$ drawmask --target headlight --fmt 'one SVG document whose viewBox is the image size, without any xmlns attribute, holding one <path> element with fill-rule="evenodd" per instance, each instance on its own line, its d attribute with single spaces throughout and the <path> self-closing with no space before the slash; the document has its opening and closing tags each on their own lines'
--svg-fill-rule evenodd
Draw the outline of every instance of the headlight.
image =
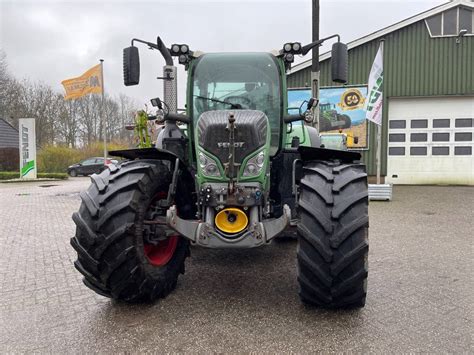
<svg viewBox="0 0 474 355">
<path fill-rule="evenodd" d="M 200 168 L 202 169 L 203 173 L 205 176 L 216 177 L 220 177 L 221 175 L 220 171 L 217 164 L 215 160 L 209 157 L 200 151 L 198 157 Z"/>
<path fill-rule="evenodd" d="M 298 42 L 294 42 L 296 43 L 293 43 L 292 47 L 293 51 L 297 52 L 301 50 L 301 44 Z"/>
<path fill-rule="evenodd" d="M 265 160 L 265 154 L 263 150 L 256 155 L 248 160 L 243 172 L 243 177 L 251 177 L 260 175 L 264 166 Z"/>
<path fill-rule="evenodd" d="M 180 49 L 179 45 L 175 44 L 173 44 L 171 48 L 171 51 L 174 53 L 179 53 Z"/>
</svg>

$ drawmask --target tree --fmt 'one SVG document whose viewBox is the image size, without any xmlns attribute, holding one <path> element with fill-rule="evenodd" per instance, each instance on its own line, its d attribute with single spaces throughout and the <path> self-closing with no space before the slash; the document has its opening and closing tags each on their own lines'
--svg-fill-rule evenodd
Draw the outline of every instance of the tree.
<svg viewBox="0 0 474 355">
<path fill-rule="evenodd" d="M 60 104 L 60 113 L 58 117 L 58 121 L 56 123 L 56 142 L 61 143 L 74 148 L 76 147 L 79 130 L 79 123 L 76 105 L 75 101 L 71 100 L 65 101 L 63 95 L 57 93 Z"/>
<path fill-rule="evenodd" d="M 5 119 L 12 124 L 14 124 L 13 120 L 10 115 L 11 108 L 18 109 L 18 105 L 15 105 L 15 101 L 14 99 L 18 97 L 18 92 L 19 86 L 15 79 L 9 74 L 6 53 L 0 49 L 0 117 Z"/>
<path fill-rule="evenodd" d="M 28 81 L 24 81 L 21 86 L 20 103 L 20 107 L 21 117 L 32 117 L 36 119 L 36 137 L 38 146 L 54 143 L 55 139 L 55 124 L 58 120 L 61 110 L 61 102 L 58 95 L 48 86 L 43 83 L 39 82 L 33 84 Z"/>
<path fill-rule="evenodd" d="M 19 81 L 8 73 L 8 66 L 5 52 L 0 49 L 0 118 L 5 118 L 8 122 L 18 128 L 18 118 L 34 117 L 36 121 L 36 127 L 37 143 L 40 147 L 46 144 L 64 144 L 72 147 L 89 145 L 98 140 L 103 140 L 103 123 L 101 118 L 102 100 L 101 95 L 88 95 L 76 100 L 65 101 L 63 95 L 54 91 L 50 86 L 40 82 L 32 82 L 28 80 Z M 104 104 L 107 132 L 107 140 L 131 141 L 131 133 L 125 130 L 125 124 L 132 122 L 138 105 L 126 95 L 120 94 L 118 100 L 106 95 Z"/>
<path fill-rule="evenodd" d="M 135 115 L 137 111 L 138 104 L 134 100 L 127 96 L 121 93 L 118 98 L 118 106 L 119 104 L 118 113 L 118 122 L 120 129 L 118 134 L 118 138 L 122 141 L 127 141 L 131 142 L 133 137 L 133 133 L 125 129 L 125 126 L 129 124 L 133 124 Z"/>
</svg>

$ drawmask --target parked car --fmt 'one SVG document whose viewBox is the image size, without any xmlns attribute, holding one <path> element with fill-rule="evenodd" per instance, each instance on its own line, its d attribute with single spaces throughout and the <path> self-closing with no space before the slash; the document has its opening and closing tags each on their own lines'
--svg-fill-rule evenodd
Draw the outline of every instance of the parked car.
<svg viewBox="0 0 474 355">
<path fill-rule="evenodd" d="M 104 165 L 104 157 L 93 157 L 84 160 L 76 164 L 74 164 L 68 167 L 67 172 L 71 177 L 82 175 L 84 176 L 93 174 L 94 173 L 99 173 L 108 165 L 113 164 L 117 164 L 118 162 L 116 159 L 107 158 Z"/>
</svg>

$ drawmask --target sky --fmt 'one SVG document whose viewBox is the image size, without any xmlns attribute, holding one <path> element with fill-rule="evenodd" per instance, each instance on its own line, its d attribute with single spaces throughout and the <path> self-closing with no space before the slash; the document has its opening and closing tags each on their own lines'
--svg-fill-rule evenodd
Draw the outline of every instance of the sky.
<svg viewBox="0 0 474 355">
<path fill-rule="evenodd" d="M 262 1 L 232 0 L 209 1 L 189 0 L 162 1 L 158 0 L 136 1 L 113 0 L 91 1 L 16 0 L 12 1 L 0 0 L 0 47 L 6 54 L 10 72 L 17 78 L 43 82 L 50 85 L 57 91 L 63 91 L 60 82 L 65 79 L 78 76 L 104 58 L 104 79 L 106 92 L 113 96 L 123 93 L 137 100 L 141 106 L 154 97 L 162 97 L 162 82 L 155 78 L 161 76 L 164 61 L 157 51 L 151 51 L 140 45 L 141 77 L 139 86 L 125 87 L 122 80 L 122 48 L 129 46 L 132 37 L 154 42 L 158 34 L 168 47 L 173 43 L 186 43 L 193 50 L 208 52 L 235 51 L 268 51 L 282 48 L 284 43 L 298 41 L 304 44 L 311 42 L 311 0 Z M 401 0 L 374 0 L 368 1 L 320 0 L 320 38 L 339 32 L 342 41 L 346 43 L 439 5 L 448 1 L 422 0 L 415 1 Z M 186 71 L 175 61 L 179 68 L 178 77 L 179 107 L 184 107 Z M 328 51 L 330 44 L 320 49 L 320 53 Z M 310 53 L 304 58 L 297 58 L 297 62 L 311 58 Z"/>
</svg>

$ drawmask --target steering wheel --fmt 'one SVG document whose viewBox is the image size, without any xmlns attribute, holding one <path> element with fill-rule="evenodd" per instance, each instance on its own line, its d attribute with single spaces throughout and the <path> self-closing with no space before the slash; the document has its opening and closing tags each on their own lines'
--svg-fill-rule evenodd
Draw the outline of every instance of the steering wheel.
<svg viewBox="0 0 474 355">
<path fill-rule="evenodd" d="M 234 104 L 239 104 L 241 103 L 247 106 L 246 108 L 249 109 L 251 109 L 254 105 L 252 101 L 248 98 L 243 96 L 229 96 L 225 98 L 224 101 L 227 102 Z M 236 102 L 234 102 L 230 100 L 234 100 L 234 99 L 238 101 Z"/>
</svg>

